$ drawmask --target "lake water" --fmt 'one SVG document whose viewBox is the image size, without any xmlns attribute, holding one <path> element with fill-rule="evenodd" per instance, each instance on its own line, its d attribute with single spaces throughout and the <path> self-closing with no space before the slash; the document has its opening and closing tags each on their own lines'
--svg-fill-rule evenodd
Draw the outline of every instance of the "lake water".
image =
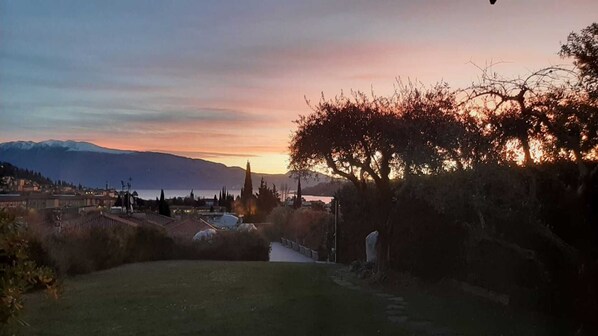
<svg viewBox="0 0 598 336">
<path fill-rule="evenodd" d="M 164 189 L 165 198 L 183 197 L 181 198 L 189 197 L 191 190 L 173 189 Z M 137 192 L 139 197 L 146 200 L 155 199 L 160 197 L 161 190 L 156 190 L 138 189 Z M 215 194 L 218 197 L 220 190 L 217 189 L 213 190 L 193 190 L 195 198 L 213 198 Z M 303 195 L 303 198 L 307 201 L 321 201 L 325 203 L 329 203 L 332 199 L 332 197 L 325 196 L 321 196 Z M 228 193 L 235 197 L 240 195 L 240 190 L 228 190 Z"/>
<path fill-rule="evenodd" d="M 180 189 L 164 189 L 165 198 L 183 197 L 181 198 L 189 197 L 191 190 L 189 189 L 182 190 Z M 140 198 L 148 200 L 158 198 L 160 197 L 161 190 L 145 190 L 136 190 Z M 216 194 L 217 198 L 221 190 L 216 189 L 214 190 L 193 190 L 195 198 L 213 198 Z M 240 190 L 228 190 L 228 193 L 235 197 L 240 194 Z"/>
<path fill-rule="evenodd" d="M 331 202 L 333 198 L 334 197 L 326 196 L 322 196 L 306 195 L 301 196 L 307 201 L 321 201 L 327 204 Z"/>
</svg>

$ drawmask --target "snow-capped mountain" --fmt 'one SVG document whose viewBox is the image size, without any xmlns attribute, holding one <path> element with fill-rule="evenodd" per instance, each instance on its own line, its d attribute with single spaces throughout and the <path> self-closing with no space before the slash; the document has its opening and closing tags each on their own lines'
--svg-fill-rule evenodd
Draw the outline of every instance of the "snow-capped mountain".
<svg viewBox="0 0 598 336">
<path fill-rule="evenodd" d="M 53 148 L 63 148 L 68 151 L 91 152 L 118 154 L 128 154 L 133 152 L 122 150 L 104 148 L 88 142 L 81 142 L 69 140 L 64 141 L 58 140 L 48 140 L 40 142 L 26 141 L 18 141 L 3 143 L 0 144 L 0 148 L 5 150 L 12 149 L 26 150 L 46 148 L 50 147 Z"/>
</svg>

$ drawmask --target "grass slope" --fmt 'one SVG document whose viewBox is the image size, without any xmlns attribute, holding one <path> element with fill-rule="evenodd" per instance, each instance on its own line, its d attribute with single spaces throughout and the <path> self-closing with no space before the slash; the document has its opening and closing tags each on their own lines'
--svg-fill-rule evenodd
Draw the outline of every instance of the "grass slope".
<svg viewBox="0 0 598 336">
<path fill-rule="evenodd" d="M 30 325 L 21 329 L 23 334 L 30 335 L 286 335 L 402 335 L 401 330 L 387 321 L 384 312 L 385 304 L 383 300 L 363 292 L 351 290 L 336 285 L 326 276 L 332 266 L 325 265 L 247 262 L 221 262 L 168 261 L 128 265 L 67 280 L 63 297 L 57 301 L 47 300 L 42 292 L 28 296 L 24 320 Z"/>
</svg>

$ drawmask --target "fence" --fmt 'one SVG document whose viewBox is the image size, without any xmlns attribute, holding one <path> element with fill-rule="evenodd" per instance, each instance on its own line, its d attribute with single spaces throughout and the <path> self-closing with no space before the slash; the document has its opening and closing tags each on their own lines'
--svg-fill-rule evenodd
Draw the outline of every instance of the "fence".
<svg viewBox="0 0 598 336">
<path fill-rule="evenodd" d="M 310 248 L 303 246 L 294 241 L 285 238 L 281 238 L 281 244 L 286 247 L 295 250 L 309 258 L 311 258 L 316 261 L 320 260 L 319 259 L 319 256 L 318 251 L 310 249 Z"/>
</svg>

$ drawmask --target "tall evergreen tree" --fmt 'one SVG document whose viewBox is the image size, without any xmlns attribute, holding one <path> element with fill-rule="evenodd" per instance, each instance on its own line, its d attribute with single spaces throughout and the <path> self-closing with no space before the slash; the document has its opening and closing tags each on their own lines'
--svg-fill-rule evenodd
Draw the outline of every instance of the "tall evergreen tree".
<svg viewBox="0 0 598 336">
<path fill-rule="evenodd" d="M 265 220 L 267 216 L 272 210 L 274 208 L 279 205 L 279 197 L 274 184 L 272 189 L 269 188 L 262 177 L 256 200 L 256 215 L 254 220 L 263 221 Z"/>
<path fill-rule="evenodd" d="M 247 161 L 246 172 L 245 180 L 244 182 L 244 186 L 241 190 L 241 199 L 245 202 L 253 198 L 253 191 L 251 175 L 251 170 L 249 161 Z"/>
<path fill-rule="evenodd" d="M 302 198 L 301 185 L 301 181 L 300 183 L 301 178 L 298 178 L 298 182 L 296 196 L 294 201 L 293 206 L 295 209 L 301 208 L 302 204 Z"/>
<path fill-rule="evenodd" d="M 163 189 L 161 189 L 161 193 L 160 198 L 158 205 L 158 210 L 160 215 L 162 215 L 170 217 L 170 209 L 168 204 L 165 199 Z"/>
<path fill-rule="evenodd" d="M 246 218 L 252 218 L 251 216 L 255 214 L 256 207 L 255 203 L 257 199 L 253 193 L 253 189 L 251 175 L 251 170 L 249 160 L 247 163 L 245 180 L 244 182 L 244 186 L 241 190 L 241 203 L 245 213 Z"/>
</svg>

